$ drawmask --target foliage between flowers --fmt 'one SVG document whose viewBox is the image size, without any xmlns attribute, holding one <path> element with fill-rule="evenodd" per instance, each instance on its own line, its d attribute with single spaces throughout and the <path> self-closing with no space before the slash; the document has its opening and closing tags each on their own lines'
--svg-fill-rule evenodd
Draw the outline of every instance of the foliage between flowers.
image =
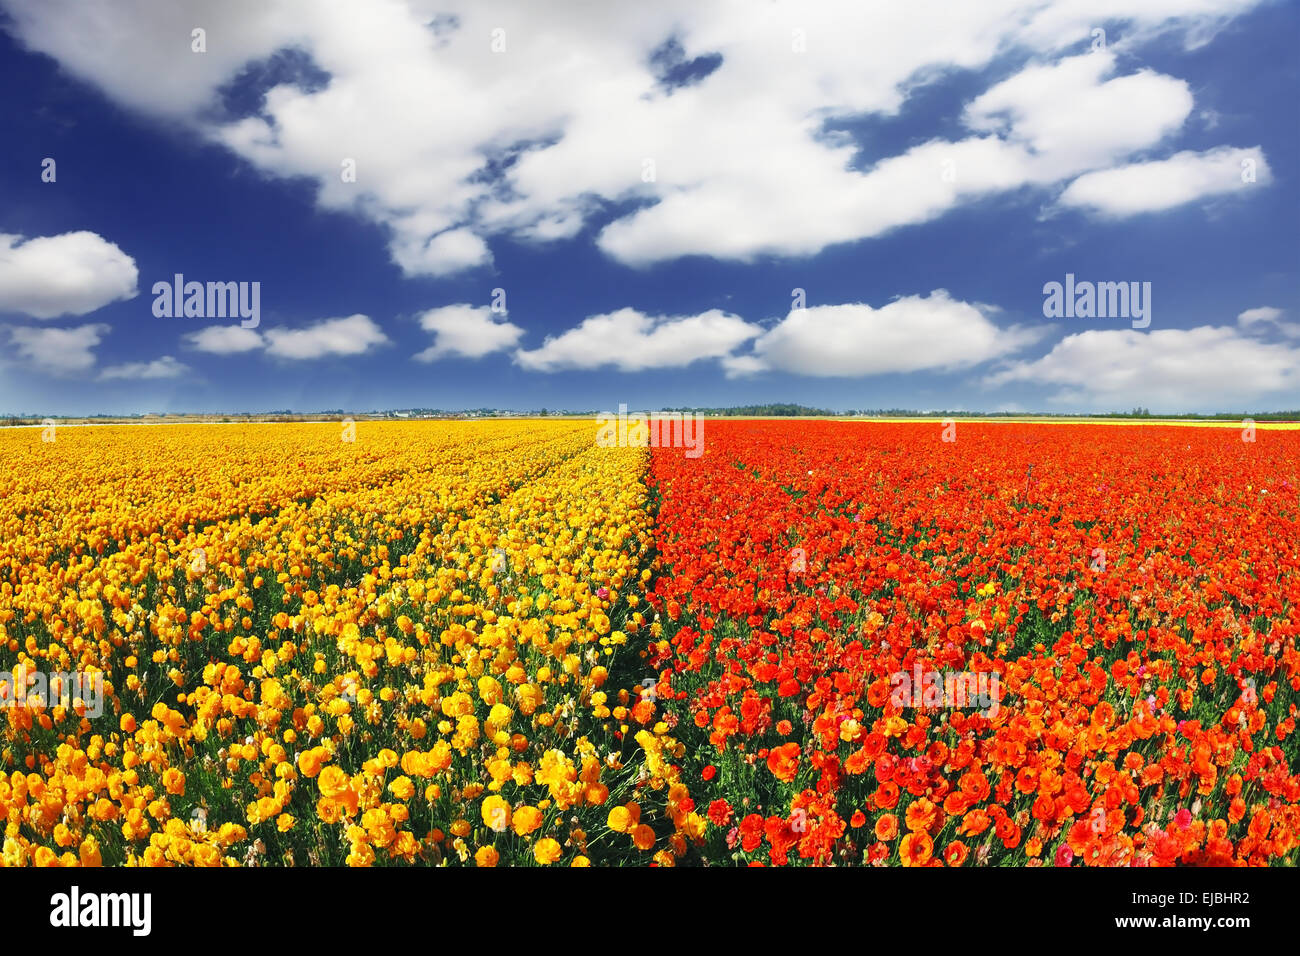
<svg viewBox="0 0 1300 956">
<path fill-rule="evenodd" d="M 1295 864 L 1300 815 L 1295 726 L 1300 673 L 1300 571 L 1299 442 L 1295 432 L 1264 432 L 1250 445 L 1233 430 L 963 424 L 958 442 L 943 442 L 935 425 L 731 422 L 713 426 L 707 455 L 697 461 L 657 453 L 649 480 L 662 498 L 656 534 L 668 573 L 657 579 L 651 601 L 669 620 L 671 637 L 653 646 L 658 696 L 687 746 L 682 775 L 710 823 L 697 858 L 713 862 L 1045 865 Z M 997 672 L 1003 693 L 996 715 L 974 709 L 902 708 L 890 701 L 891 675 L 915 670 Z"/>
</svg>

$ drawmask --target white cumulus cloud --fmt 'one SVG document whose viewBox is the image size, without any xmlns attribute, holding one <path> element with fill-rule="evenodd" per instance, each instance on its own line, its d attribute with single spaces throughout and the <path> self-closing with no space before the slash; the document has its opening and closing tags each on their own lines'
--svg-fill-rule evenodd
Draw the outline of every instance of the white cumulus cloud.
<svg viewBox="0 0 1300 956">
<path fill-rule="evenodd" d="M 1300 394 L 1300 350 L 1286 345 L 1268 344 L 1242 335 L 1236 327 L 1203 326 L 1191 329 L 1163 329 L 1148 333 L 1134 330 L 1090 330 L 1067 336 L 1040 359 L 1013 363 L 987 377 L 987 384 L 994 386 L 1023 382 L 1056 387 L 1052 400 L 1101 411 L 1118 410 L 1140 405 L 1169 412 L 1210 411 L 1260 401 L 1292 408 Z M 1206 407 L 1207 396 L 1214 407 Z"/>
<path fill-rule="evenodd" d="M 1269 306 L 1265 306 L 1247 309 L 1238 314 L 1237 319 L 1238 323 L 1243 326 L 1249 326 L 1259 323 L 1272 323 L 1278 321 L 1283 313 L 1281 309 Z"/>
<path fill-rule="evenodd" d="M 266 342 L 260 333 L 252 329 L 234 325 L 218 325 L 206 327 L 186 334 L 182 339 L 187 346 L 199 351 L 217 354 L 231 354 L 247 352 L 263 348 Z"/>
<path fill-rule="evenodd" d="M 454 356 L 476 359 L 495 352 L 513 348 L 525 332 L 522 328 L 509 322 L 502 315 L 500 321 L 490 307 L 459 304 L 429 309 L 418 318 L 421 328 L 435 335 L 434 344 L 414 356 L 415 360 L 427 362 Z"/>
<path fill-rule="evenodd" d="M 56 328 L 15 327 L 9 329 L 11 341 L 19 357 L 36 370 L 59 375 L 68 375 L 87 371 L 95 366 L 94 348 L 111 329 L 107 324 L 97 323 L 64 329 Z"/>
<path fill-rule="evenodd" d="M 1300 338 L 1300 322 L 1283 320 L 1284 312 L 1281 308 L 1265 306 L 1243 310 L 1237 317 L 1237 323 L 1248 332 L 1256 333 L 1274 330 L 1289 338 Z"/>
<path fill-rule="evenodd" d="M 1271 181 L 1271 172 L 1260 146 L 1247 149 L 1222 147 L 1204 152 L 1182 151 L 1166 159 L 1127 165 L 1086 174 L 1074 180 L 1063 192 L 1059 200 L 1062 205 L 1087 208 L 1113 218 L 1170 209 L 1203 198 L 1231 194 L 1246 196 Z M 1248 169 L 1251 178 L 1242 177 Z"/>
<path fill-rule="evenodd" d="M 725 359 L 737 347 L 761 333 L 761 327 L 749 323 L 738 316 L 715 309 L 694 316 L 674 317 L 653 317 L 632 308 L 624 308 L 615 312 L 588 317 L 577 326 L 557 336 L 548 336 L 538 349 L 516 351 L 515 361 L 525 369 L 548 372 L 571 368 L 584 369 L 612 366 L 624 371 L 683 367 L 701 359 Z"/>
<path fill-rule="evenodd" d="M 66 315 L 83 315 L 115 301 L 130 299 L 137 295 L 137 270 L 134 260 L 115 245 L 95 233 L 85 230 L 58 235 L 25 239 L 20 235 L 0 234 L 0 312 L 17 312 L 39 319 L 48 319 Z"/>
<path fill-rule="evenodd" d="M 817 306 L 792 310 L 787 317 L 755 342 L 752 356 L 739 356 L 727 364 L 732 375 L 771 370 L 818 377 L 857 377 L 893 373 L 966 368 L 1010 354 L 1041 338 L 1048 328 L 998 327 L 976 305 L 952 299 L 945 290 L 935 290 L 928 296 L 901 297 L 878 308 L 862 303 Z"/>
<path fill-rule="evenodd" d="M 1098 21 L 1126 39 L 1171 31 L 1193 45 L 1262 0 L 1146 0 L 1142 3 L 1074 0 L 911 0 L 905 5 L 844 0 L 776 0 L 756 6 L 676 0 L 647 4 L 526 4 L 511 0 L 372 0 L 360 5 L 310 0 L 99 0 L 90 15 L 78 0 L 2 1 L 19 39 L 132 109 L 192 128 L 270 175 L 313 180 L 321 206 L 364 216 L 387 230 L 391 257 L 407 275 L 445 276 L 492 262 L 488 238 L 548 242 L 575 238 L 596 215 L 617 211 L 595 240 L 611 257 L 636 266 L 693 254 L 745 261 L 767 254 L 797 256 L 928 220 L 975 199 L 1030 186 L 1046 187 L 1133 160 L 1179 129 L 1194 106 L 1187 83 L 1145 68 L 1121 72 L 1112 48 L 1073 56 Z M 900 115 L 912 89 L 947 71 L 980 71 L 1006 55 L 1022 63 L 1021 71 L 971 99 L 965 114 L 968 134 L 892 152 L 860 148 L 848 134 L 825 136 L 826 120 Z M 277 84 L 256 110 L 232 117 L 217 107 L 220 91 L 249 66 L 287 49 L 300 50 L 329 82 Z M 708 56 L 714 70 L 686 87 L 666 84 L 654 57 L 673 39 L 684 63 Z M 207 30 L 207 54 L 192 53 L 190 31 L 199 23 Z"/>
<path fill-rule="evenodd" d="M 167 379 L 181 377 L 190 371 L 189 367 L 172 356 L 167 355 L 148 362 L 139 362 L 125 363 L 104 368 L 99 377 L 103 380 L 125 379 L 134 380 Z"/>
<path fill-rule="evenodd" d="M 329 356 L 349 356 L 363 354 L 372 348 L 386 344 L 389 340 L 376 323 L 363 313 L 345 317 L 324 319 L 306 327 L 297 329 L 273 328 L 265 330 L 266 353 L 281 358 L 295 360 L 314 359 Z"/>
<path fill-rule="evenodd" d="M 485 240 L 470 230 L 462 228 L 445 231 L 426 240 L 418 230 L 404 230 L 394 244 L 394 257 L 401 268 L 409 274 L 447 275 L 490 263 L 492 256 Z"/>
</svg>

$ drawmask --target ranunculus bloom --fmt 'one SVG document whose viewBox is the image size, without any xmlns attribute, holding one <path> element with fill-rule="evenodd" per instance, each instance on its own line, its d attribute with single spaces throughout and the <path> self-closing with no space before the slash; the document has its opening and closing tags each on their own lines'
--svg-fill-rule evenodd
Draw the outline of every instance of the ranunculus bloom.
<svg viewBox="0 0 1300 956">
<path fill-rule="evenodd" d="M 791 782 L 797 774 L 801 749 L 799 744 L 794 742 L 788 742 L 772 749 L 767 758 L 767 766 L 774 776 L 782 782 Z"/>
<path fill-rule="evenodd" d="M 557 861 L 563 852 L 561 846 L 555 839 L 547 837 L 538 841 L 534 848 L 534 856 L 537 862 L 543 865 L 548 865 Z"/>
</svg>

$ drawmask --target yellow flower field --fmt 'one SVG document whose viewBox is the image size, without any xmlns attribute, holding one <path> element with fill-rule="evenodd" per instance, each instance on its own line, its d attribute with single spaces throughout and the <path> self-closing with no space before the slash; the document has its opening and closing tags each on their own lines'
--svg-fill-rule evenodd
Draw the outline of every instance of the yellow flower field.
<svg viewBox="0 0 1300 956">
<path fill-rule="evenodd" d="M 657 633 L 643 598 L 654 558 L 644 482 L 648 450 L 596 448 L 587 422 L 357 423 L 355 441 L 341 440 L 339 424 L 61 428 L 54 443 L 29 428 L 0 432 L 0 669 L 13 675 L 3 693 L 27 692 L 22 706 L 5 707 L 0 728 L 0 805 L 4 865 L 377 865 L 401 863 L 552 865 L 674 861 L 703 826 L 669 764 L 681 747 L 628 690 L 649 673 L 638 650 Z M 103 674 L 102 710 L 38 691 L 32 674 L 79 671 Z"/>
</svg>

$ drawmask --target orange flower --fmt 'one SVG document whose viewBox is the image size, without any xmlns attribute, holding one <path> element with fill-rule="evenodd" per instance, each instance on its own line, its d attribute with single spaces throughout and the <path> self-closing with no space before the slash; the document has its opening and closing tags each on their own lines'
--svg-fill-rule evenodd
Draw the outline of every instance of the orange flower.
<svg viewBox="0 0 1300 956">
<path fill-rule="evenodd" d="M 937 809 L 934 803 L 923 797 L 909 804 L 905 813 L 906 824 L 909 830 L 916 831 L 928 831 L 936 819 Z"/>
<path fill-rule="evenodd" d="M 513 812 L 512 819 L 512 825 L 515 833 L 521 836 L 525 836 L 537 830 L 542 824 L 542 813 L 536 806 L 524 805 Z"/>
<path fill-rule="evenodd" d="M 767 767 L 780 782 L 789 782 L 793 780 L 798 770 L 799 758 L 801 750 L 800 745 L 794 742 L 788 742 L 772 749 L 767 758 Z"/>
<path fill-rule="evenodd" d="M 652 849 L 655 843 L 655 834 L 651 827 L 643 824 L 635 827 L 632 833 L 633 844 L 640 850 L 645 851 Z"/>
<path fill-rule="evenodd" d="M 948 866 L 957 867 L 962 866 L 965 862 L 968 856 L 968 848 L 962 841 L 953 841 L 944 849 L 944 859 Z"/>
<path fill-rule="evenodd" d="M 912 832 L 904 836 L 900 844 L 900 859 L 903 866 L 924 866 L 932 859 L 933 843 L 930 837 L 923 832 Z"/>
<path fill-rule="evenodd" d="M 327 752 L 324 748 L 318 747 L 303 752 L 298 755 L 298 768 L 303 775 L 309 778 L 315 778 L 320 771 Z"/>
<path fill-rule="evenodd" d="M 957 832 L 964 836 L 976 836 L 988 829 L 992 822 L 987 813 L 979 808 L 966 813 Z"/>
<path fill-rule="evenodd" d="M 648 723 L 654 718 L 655 706 L 654 702 L 648 699 L 642 699 L 633 707 L 631 713 L 634 720 L 643 725 Z"/>
<path fill-rule="evenodd" d="M 897 816 L 888 813 L 883 815 L 877 820 L 874 830 L 877 840 L 884 842 L 892 841 L 897 835 L 899 830 Z"/>
<path fill-rule="evenodd" d="M 162 775 L 162 780 L 164 787 L 169 794 L 178 795 L 183 795 L 185 791 L 185 785 L 186 781 L 184 773 L 173 767 L 164 771 Z"/>
</svg>

